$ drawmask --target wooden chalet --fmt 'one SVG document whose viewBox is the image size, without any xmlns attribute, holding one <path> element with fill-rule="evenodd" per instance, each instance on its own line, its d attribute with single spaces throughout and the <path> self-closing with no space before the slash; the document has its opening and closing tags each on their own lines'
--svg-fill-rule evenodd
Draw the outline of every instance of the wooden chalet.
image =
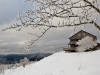
<svg viewBox="0 0 100 75">
<path fill-rule="evenodd" d="M 96 36 L 89 33 L 85 31 L 82 30 L 78 32 L 69 38 L 70 40 L 69 45 L 68 43 L 68 48 L 63 48 L 64 51 L 68 51 L 75 52 L 77 50 L 75 50 L 77 46 L 78 48 L 78 45 L 76 45 L 76 41 L 77 43 L 79 39 L 80 40 L 85 37 L 88 36 L 93 37 L 93 40 L 96 41 L 97 41 L 97 37 Z"/>
</svg>

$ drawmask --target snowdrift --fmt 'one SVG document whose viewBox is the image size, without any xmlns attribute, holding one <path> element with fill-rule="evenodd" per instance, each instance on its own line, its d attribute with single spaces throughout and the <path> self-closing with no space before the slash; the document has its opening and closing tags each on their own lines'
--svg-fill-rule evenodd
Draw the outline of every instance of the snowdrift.
<svg viewBox="0 0 100 75">
<path fill-rule="evenodd" d="M 22 67 L 16 68 L 18 69 L 10 70 L 6 70 L 4 74 L 2 75 L 100 75 L 100 50 L 91 52 L 73 53 L 68 53 L 61 51 L 63 52 L 59 52 L 45 58 L 41 60 L 36 63 L 28 65 L 24 68 Z"/>
</svg>

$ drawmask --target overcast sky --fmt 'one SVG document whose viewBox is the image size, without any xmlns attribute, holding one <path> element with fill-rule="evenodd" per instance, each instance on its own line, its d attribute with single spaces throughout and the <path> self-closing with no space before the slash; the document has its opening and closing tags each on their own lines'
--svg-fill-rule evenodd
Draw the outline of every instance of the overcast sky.
<svg viewBox="0 0 100 75">
<path fill-rule="evenodd" d="M 62 30 L 56 29 L 50 29 L 44 36 L 31 46 L 29 54 L 30 53 L 38 53 L 42 52 L 43 53 L 47 53 L 52 52 L 52 53 L 63 50 L 64 47 L 67 47 L 67 45 L 69 41 L 69 39 L 67 39 L 71 36 L 72 30 L 73 29 L 67 28 Z M 35 37 L 28 35 L 27 32 L 40 32 L 35 30 L 36 31 L 29 29 L 31 28 L 23 28 L 20 32 L 13 29 L 9 30 L 2 32 L 4 31 L 0 31 L 0 54 L 13 54 L 26 53 L 24 54 L 28 53 L 24 48 L 25 46 L 26 48 L 28 44 L 29 44 L 27 40 L 28 39 L 34 39 Z M 18 12 L 18 8 L 22 15 L 24 10 L 25 12 L 27 9 L 31 9 L 30 3 L 26 2 L 23 2 L 23 0 L 0 0 L 0 30 L 2 30 L 2 29 L 10 26 L 12 22 L 13 23 L 16 22 L 15 17 L 16 19 Z M 93 25 L 88 25 L 86 26 L 85 26 L 84 30 L 96 36 L 97 36 L 99 44 L 100 42 L 100 31 L 96 29 Z M 77 27 L 76 32 L 75 30 L 74 34 L 82 29 L 82 27 Z M 98 23 L 99 24 L 100 24 L 99 20 L 100 20 L 99 18 Z"/>
</svg>

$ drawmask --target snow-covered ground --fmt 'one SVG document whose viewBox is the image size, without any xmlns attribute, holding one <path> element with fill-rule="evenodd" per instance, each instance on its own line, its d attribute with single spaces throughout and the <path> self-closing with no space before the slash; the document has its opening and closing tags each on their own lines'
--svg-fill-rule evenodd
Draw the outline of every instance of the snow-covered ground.
<svg viewBox="0 0 100 75">
<path fill-rule="evenodd" d="M 27 65 L 25 68 L 21 67 L 18 68 L 13 70 L 6 70 L 4 74 L 0 74 L 1 75 L 100 75 L 100 50 L 96 50 L 98 51 L 89 52 L 77 53 L 71 53 L 59 52 L 45 58 L 33 64 Z"/>
</svg>

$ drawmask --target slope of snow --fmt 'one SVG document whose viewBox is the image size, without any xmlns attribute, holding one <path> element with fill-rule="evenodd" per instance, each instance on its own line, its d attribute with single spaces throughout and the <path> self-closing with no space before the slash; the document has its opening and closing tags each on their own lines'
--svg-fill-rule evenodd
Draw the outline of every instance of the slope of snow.
<svg viewBox="0 0 100 75">
<path fill-rule="evenodd" d="M 24 68 L 22 67 L 16 68 L 18 69 L 10 70 L 6 70 L 4 74 L 3 75 L 100 75 L 100 50 L 91 52 L 75 53 L 71 53 L 59 52 L 45 58 L 41 60 L 36 63 L 28 65 Z M 1 75 L 3 74 L 0 74 Z"/>
</svg>

